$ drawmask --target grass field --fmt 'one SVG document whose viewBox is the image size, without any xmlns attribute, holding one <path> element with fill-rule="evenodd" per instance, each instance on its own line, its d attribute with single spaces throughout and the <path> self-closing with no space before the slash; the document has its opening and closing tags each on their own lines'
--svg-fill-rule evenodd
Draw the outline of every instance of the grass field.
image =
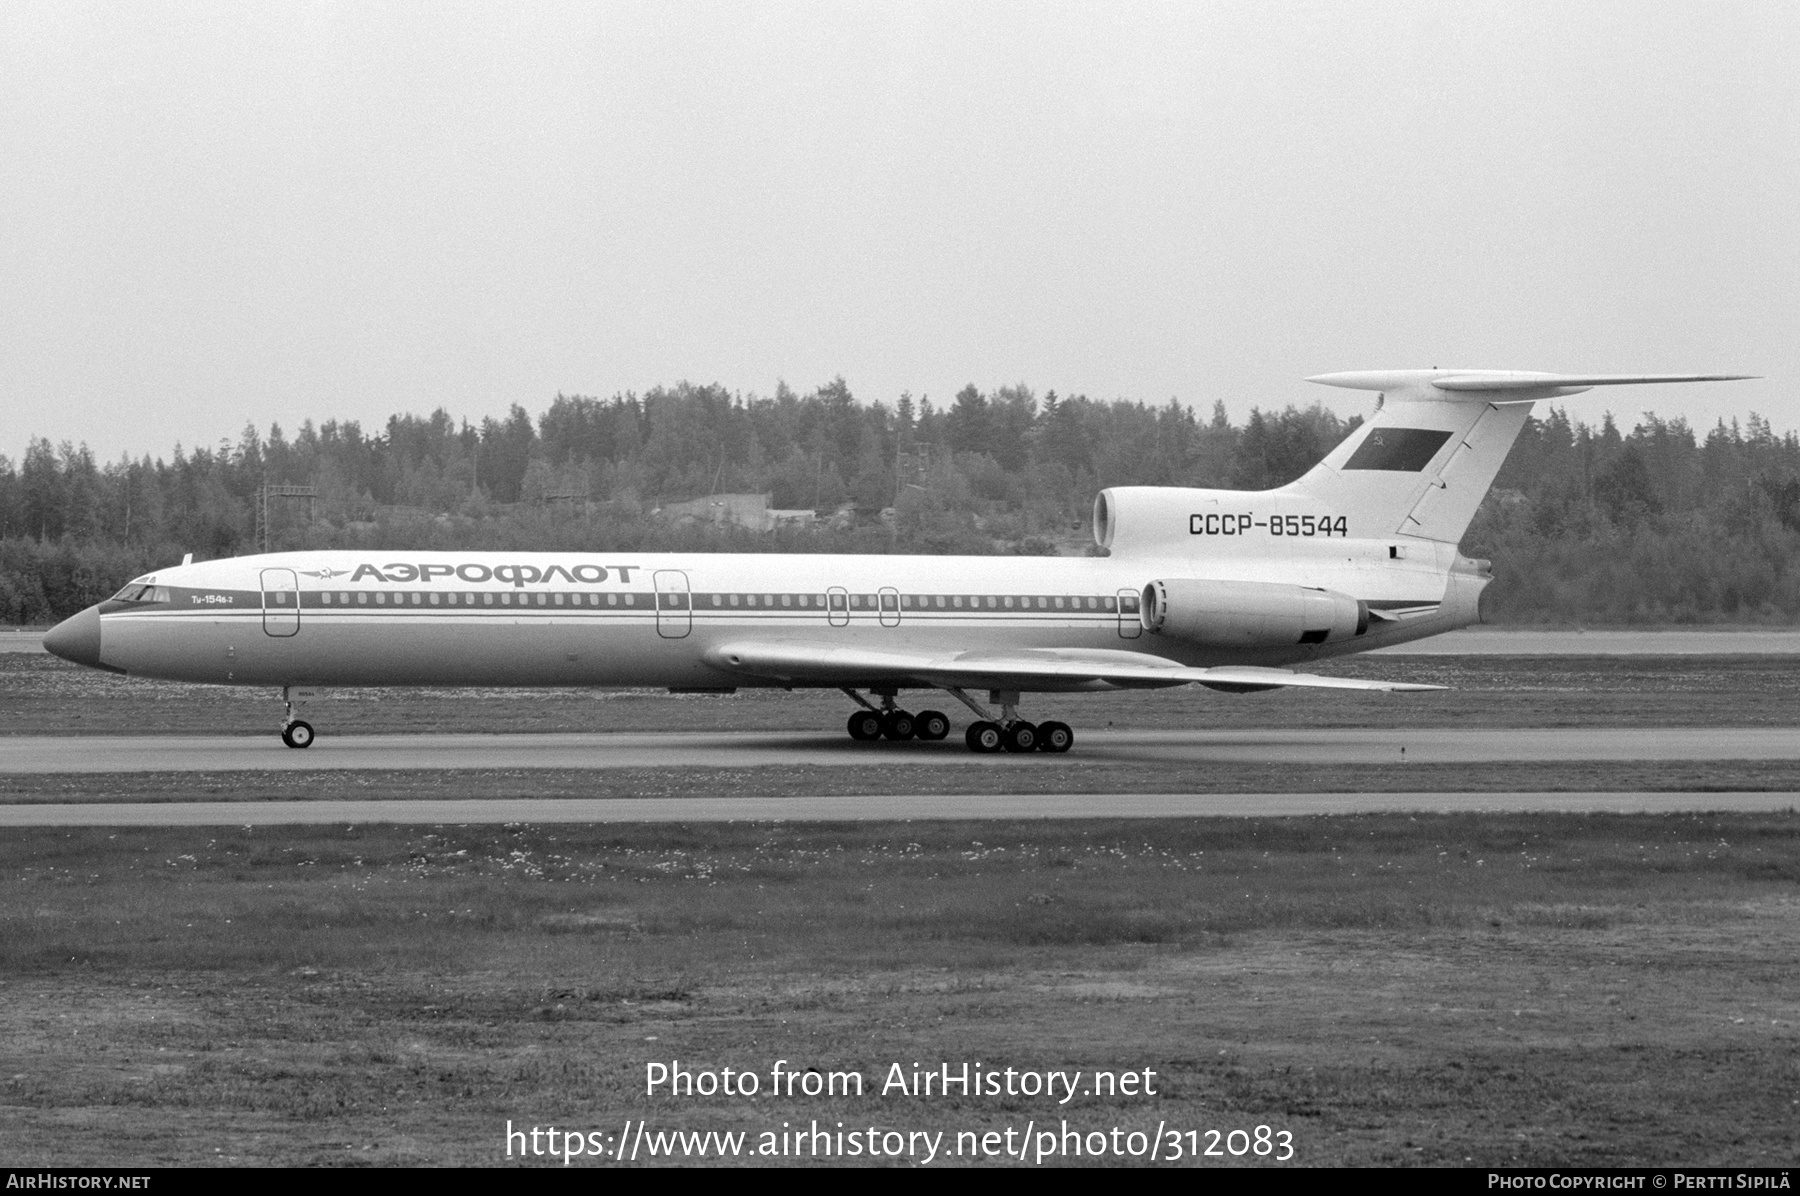
<svg viewBox="0 0 1800 1196">
<path fill-rule="evenodd" d="M 739 796 L 1031 793 L 1198 793 L 1547 792 L 1800 792 L 1800 761 L 1777 760 L 1640 762 L 1592 761 L 1493 764 L 1313 765 L 1213 762 L 1200 769 L 1187 762 L 1123 764 L 1071 756 L 1060 759 L 1026 758 L 1033 767 L 996 769 L 979 760 L 947 764 L 811 765 L 736 768 L 500 769 L 417 771 L 334 770 L 68 774 L 0 774 L 0 804 L 391 799 L 669 798 Z"/>
<path fill-rule="evenodd" d="M 626 1117 L 673 1128 L 762 1130 L 817 1120 L 901 1130 L 995 1131 L 1064 1119 L 1080 1129 L 1287 1129 L 1302 1163 L 1785 1165 L 1800 1149 L 1800 817 L 1794 816 L 1376 816 L 1284 820 L 791 826 L 22 831 L 0 844 L 1 1155 L 14 1164 L 503 1162 L 505 1121 L 615 1132 Z M 918 1099 L 874 1094 L 889 1065 L 937 1064 L 1156 1071 L 1156 1097 Z M 860 1070 L 871 1084 L 865 1098 L 644 1097 L 645 1064 L 673 1059 L 697 1068 Z"/>
</svg>

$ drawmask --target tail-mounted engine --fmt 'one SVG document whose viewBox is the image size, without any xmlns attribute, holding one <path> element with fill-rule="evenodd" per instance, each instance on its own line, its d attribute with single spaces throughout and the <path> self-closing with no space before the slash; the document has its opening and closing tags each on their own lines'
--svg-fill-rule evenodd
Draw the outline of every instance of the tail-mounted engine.
<svg viewBox="0 0 1800 1196">
<path fill-rule="evenodd" d="M 1370 622 L 1366 603 L 1337 592 L 1278 583 L 1187 579 L 1155 580 L 1145 587 L 1139 615 L 1145 630 L 1214 647 L 1261 648 L 1332 642 L 1364 635 Z"/>
</svg>

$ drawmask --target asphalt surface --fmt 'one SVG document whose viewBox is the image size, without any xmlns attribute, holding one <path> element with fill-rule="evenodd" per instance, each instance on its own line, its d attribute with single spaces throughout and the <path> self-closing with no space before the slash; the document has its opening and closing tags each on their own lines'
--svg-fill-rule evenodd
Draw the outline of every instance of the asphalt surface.
<svg viewBox="0 0 1800 1196">
<path fill-rule="evenodd" d="M 1800 807 L 1800 793 L 1736 792 L 1700 793 L 1642 792 L 1588 793 L 1494 792 L 1472 793 L 983 795 L 979 796 L 809 796 L 782 798 L 714 798 L 518 800 L 316 801 L 0 805 L 0 827 L 249 826 L 324 824 L 452 824 L 950 820 L 1045 818 L 1144 818 L 1350 814 L 1380 812 L 1448 813 L 1585 812 L 1646 813 L 1790 811 Z"/>
<path fill-rule="evenodd" d="M 999 768 L 1053 766 L 1058 756 L 972 755 L 958 737 L 936 743 L 853 743 L 845 735 L 812 731 L 355 736 L 323 733 L 308 750 L 289 749 L 273 734 L 255 737 L 0 737 L 0 774 L 374 770 L 668 768 L 672 767 L 865 766 L 885 761 Z M 1800 760 L 1800 733 L 1791 728 L 1411 729 L 1085 731 L 1077 726 L 1075 752 L 1085 762 L 1156 763 L 1387 764 L 1398 763 L 1467 764 L 1607 760 L 1631 761 Z"/>
</svg>

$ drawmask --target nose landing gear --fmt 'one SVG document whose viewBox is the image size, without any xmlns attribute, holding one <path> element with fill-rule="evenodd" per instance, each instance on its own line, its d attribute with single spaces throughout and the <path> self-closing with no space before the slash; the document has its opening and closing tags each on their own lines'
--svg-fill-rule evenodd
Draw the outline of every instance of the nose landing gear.
<svg viewBox="0 0 1800 1196">
<path fill-rule="evenodd" d="M 302 749 L 309 747 L 315 739 L 314 729 L 310 723 L 295 717 L 295 701 L 290 687 L 284 687 L 282 691 L 285 713 L 280 733 L 283 741 L 289 748 Z"/>
</svg>

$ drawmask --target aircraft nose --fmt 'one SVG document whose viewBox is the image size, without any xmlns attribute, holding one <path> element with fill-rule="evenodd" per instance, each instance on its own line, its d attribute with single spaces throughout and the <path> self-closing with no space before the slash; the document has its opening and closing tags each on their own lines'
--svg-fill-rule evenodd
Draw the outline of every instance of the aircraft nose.
<svg viewBox="0 0 1800 1196">
<path fill-rule="evenodd" d="M 97 606 L 92 606 L 61 622 L 44 635 L 43 646 L 48 652 L 71 662 L 90 667 L 100 667 L 101 633 L 100 613 Z"/>
</svg>

